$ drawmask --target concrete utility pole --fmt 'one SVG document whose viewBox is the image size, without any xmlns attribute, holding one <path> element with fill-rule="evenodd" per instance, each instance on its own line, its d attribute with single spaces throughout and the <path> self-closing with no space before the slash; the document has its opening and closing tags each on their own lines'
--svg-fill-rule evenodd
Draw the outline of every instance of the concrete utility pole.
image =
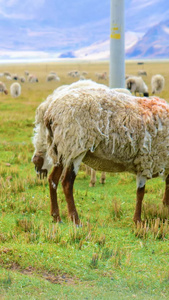
<svg viewBox="0 0 169 300">
<path fill-rule="evenodd" d="M 111 16 L 110 27 L 110 77 L 109 84 L 110 88 L 124 88 L 125 86 L 125 39 L 124 18 L 124 0 L 111 0 L 111 11 L 110 18 Z"/>
</svg>

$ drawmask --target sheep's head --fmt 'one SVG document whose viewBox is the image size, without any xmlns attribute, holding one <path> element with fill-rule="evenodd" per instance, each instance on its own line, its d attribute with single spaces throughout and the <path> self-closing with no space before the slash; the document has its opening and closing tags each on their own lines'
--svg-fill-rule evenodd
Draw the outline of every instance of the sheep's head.
<svg viewBox="0 0 169 300">
<path fill-rule="evenodd" d="M 32 159 L 33 164 L 34 162 L 36 173 L 37 171 L 37 175 L 40 176 L 40 179 L 43 178 L 47 177 L 48 171 L 50 170 L 51 166 L 51 164 L 47 163 L 46 160 L 45 155 L 42 153 L 35 153 Z"/>
</svg>

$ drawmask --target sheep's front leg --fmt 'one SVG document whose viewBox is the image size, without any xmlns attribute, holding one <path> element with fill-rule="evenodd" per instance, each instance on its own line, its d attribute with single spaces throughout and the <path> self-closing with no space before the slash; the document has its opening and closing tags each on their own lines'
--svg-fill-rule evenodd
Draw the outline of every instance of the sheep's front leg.
<svg viewBox="0 0 169 300">
<path fill-rule="evenodd" d="M 163 199 L 163 203 L 165 206 L 169 206 L 169 175 L 168 175 L 165 182 L 166 182 L 164 195 Z"/>
<path fill-rule="evenodd" d="M 91 168 L 91 176 L 89 185 L 90 187 L 94 187 L 96 182 L 96 171 L 95 170 Z"/>
<path fill-rule="evenodd" d="M 67 168 L 63 179 L 62 182 L 63 189 L 67 203 L 69 216 L 70 216 L 72 221 L 77 225 L 79 225 L 79 219 L 77 211 L 75 206 L 73 194 L 73 187 L 76 176 L 73 165 L 71 167 Z"/>
<path fill-rule="evenodd" d="M 133 219 L 135 223 L 140 222 L 141 222 L 141 217 L 142 203 L 144 196 L 145 190 L 145 186 L 144 186 L 140 188 L 138 186 L 137 191 L 136 205 L 134 217 Z"/>
<path fill-rule="evenodd" d="M 60 214 L 59 213 L 59 209 L 57 201 L 57 188 L 59 180 L 63 170 L 63 166 L 61 165 L 53 167 L 53 170 L 48 179 L 49 185 L 50 194 L 51 208 L 51 216 L 53 216 L 53 220 L 57 222 L 61 222 Z"/>
</svg>

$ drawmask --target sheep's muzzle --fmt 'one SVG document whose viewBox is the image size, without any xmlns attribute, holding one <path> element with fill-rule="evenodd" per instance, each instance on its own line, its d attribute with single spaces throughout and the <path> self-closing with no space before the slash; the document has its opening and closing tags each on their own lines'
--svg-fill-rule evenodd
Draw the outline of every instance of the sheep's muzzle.
<svg viewBox="0 0 169 300">
<path fill-rule="evenodd" d="M 43 178 L 47 177 L 47 173 L 48 173 L 47 169 L 42 169 L 42 168 L 44 161 L 43 157 L 42 157 L 38 155 L 34 155 L 33 159 L 32 160 L 35 166 L 35 170 L 36 170 L 38 176 L 40 176 L 40 179 Z"/>
</svg>

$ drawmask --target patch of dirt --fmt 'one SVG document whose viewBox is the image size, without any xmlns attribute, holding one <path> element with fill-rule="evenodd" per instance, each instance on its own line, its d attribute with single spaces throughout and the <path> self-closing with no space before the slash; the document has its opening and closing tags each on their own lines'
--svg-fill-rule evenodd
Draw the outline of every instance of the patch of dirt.
<svg viewBox="0 0 169 300">
<path fill-rule="evenodd" d="M 78 278 L 72 277 L 69 275 L 65 273 L 63 274 L 58 274 L 56 275 L 51 272 L 37 270 L 30 266 L 25 269 L 21 269 L 21 268 L 18 263 L 13 263 L 10 267 L 11 270 L 13 271 L 17 271 L 25 275 L 27 275 L 32 276 L 37 275 L 54 284 L 66 284 L 71 285 L 78 284 L 76 283 L 80 280 Z"/>
</svg>

